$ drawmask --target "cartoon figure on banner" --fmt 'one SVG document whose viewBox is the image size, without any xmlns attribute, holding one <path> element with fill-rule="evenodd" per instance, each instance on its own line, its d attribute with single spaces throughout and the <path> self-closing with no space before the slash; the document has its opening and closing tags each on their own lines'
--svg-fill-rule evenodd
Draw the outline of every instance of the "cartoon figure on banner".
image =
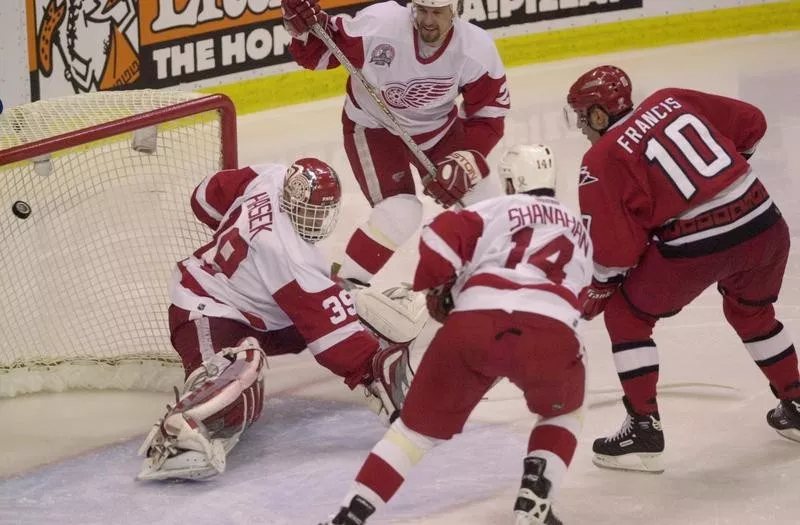
<svg viewBox="0 0 800 525">
<path fill-rule="evenodd" d="M 44 77 L 50 77 L 54 67 L 54 49 L 63 63 L 65 77 L 75 93 L 117 88 L 134 83 L 139 77 L 138 36 L 136 0 L 53 0 L 49 0 L 46 6 L 42 6 L 36 39 L 38 67 Z M 29 0 L 29 9 L 32 3 L 38 4 L 40 0 Z"/>
</svg>

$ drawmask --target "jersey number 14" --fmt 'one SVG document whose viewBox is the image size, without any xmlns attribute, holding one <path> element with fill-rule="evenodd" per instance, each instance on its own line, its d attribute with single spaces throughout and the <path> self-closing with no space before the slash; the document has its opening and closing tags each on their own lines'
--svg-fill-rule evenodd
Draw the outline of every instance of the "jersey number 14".
<svg viewBox="0 0 800 525">
<path fill-rule="evenodd" d="M 537 248 L 525 259 L 525 263 L 532 265 L 538 268 L 546 275 L 547 279 L 555 284 L 561 284 L 566 276 L 564 268 L 573 257 L 574 245 L 566 236 L 560 235 L 541 247 Z M 506 268 L 514 268 L 521 263 L 530 246 L 534 232 L 533 228 L 528 227 L 519 230 L 511 236 L 514 245 L 510 252 L 505 265 Z"/>
</svg>

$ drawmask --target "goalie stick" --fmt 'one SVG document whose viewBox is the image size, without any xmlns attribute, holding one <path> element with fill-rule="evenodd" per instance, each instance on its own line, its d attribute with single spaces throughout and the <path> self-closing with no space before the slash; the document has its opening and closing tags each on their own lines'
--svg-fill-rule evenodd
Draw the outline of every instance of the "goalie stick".
<svg viewBox="0 0 800 525">
<path fill-rule="evenodd" d="M 411 152 L 427 171 L 427 173 L 421 173 L 422 180 L 425 185 L 436 178 L 437 168 L 431 160 L 401 125 L 395 116 L 378 94 L 375 87 L 371 85 L 359 69 L 357 69 L 318 22 L 311 27 L 311 32 L 324 43 L 350 75 L 358 80 L 379 108 L 390 121 L 395 131 Z M 457 199 L 457 204 L 463 208 L 463 203 Z"/>
<path fill-rule="evenodd" d="M 666 390 L 672 390 L 688 388 L 704 388 L 736 392 L 740 389 L 730 385 L 710 382 L 690 382 L 677 382 L 661 384 L 657 387 L 659 391 Z M 622 387 L 612 387 L 610 388 L 588 389 L 586 395 L 598 395 L 619 394 L 623 393 Z M 486 395 L 482 397 L 482 401 L 507 401 L 521 398 L 521 395 L 515 393 L 514 395 Z"/>
</svg>

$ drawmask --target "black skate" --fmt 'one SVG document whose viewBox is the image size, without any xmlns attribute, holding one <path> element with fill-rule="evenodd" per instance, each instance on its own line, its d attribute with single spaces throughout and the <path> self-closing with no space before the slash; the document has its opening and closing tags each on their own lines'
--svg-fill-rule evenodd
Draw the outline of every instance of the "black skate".
<svg viewBox="0 0 800 525">
<path fill-rule="evenodd" d="M 528 456 L 524 460 L 524 471 L 520 490 L 514 506 L 514 510 L 516 517 L 515 525 L 562 525 L 561 521 L 553 514 L 549 497 L 551 482 L 543 476 L 546 466 L 546 459 Z"/>
<path fill-rule="evenodd" d="M 319 525 L 361 525 L 365 524 L 367 520 L 376 510 L 374 506 L 365 499 L 360 496 L 354 496 L 351 501 L 348 507 L 342 507 L 337 515 L 329 522 Z"/>
<path fill-rule="evenodd" d="M 664 469 L 661 462 L 661 455 L 664 449 L 664 440 L 661 422 L 658 412 L 642 415 L 636 414 L 627 398 L 623 396 L 623 402 L 627 412 L 626 418 L 621 428 L 615 435 L 595 440 L 593 446 L 594 457 L 593 462 L 597 467 L 616 469 L 661 473 Z"/>
<path fill-rule="evenodd" d="M 767 423 L 781 435 L 786 438 L 795 441 L 800 442 L 800 398 L 793 400 L 782 400 L 775 409 L 770 410 L 767 415 Z"/>
</svg>

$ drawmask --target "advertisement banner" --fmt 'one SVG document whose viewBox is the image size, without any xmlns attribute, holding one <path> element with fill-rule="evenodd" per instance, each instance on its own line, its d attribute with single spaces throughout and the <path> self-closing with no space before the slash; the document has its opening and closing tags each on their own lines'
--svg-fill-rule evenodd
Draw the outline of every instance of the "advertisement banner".
<svg viewBox="0 0 800 525">
<path fill-rule="evenodd" d="M 291 38 L 282 26 L 279 0 L 26 0 L 28 27 L 28 50 L 32 100 L 88 91 L 134 88 L 159 88 L 291 61 L 286 48 Z M 322 0 L 321 5 L 333 13 L 363 5 L 368 0 Z"/>
<path fill-rule="evenodd" d="M 643 0 L 463 0 L 463 18 L 468 19 L 484 29 L 488 29 L 535 22 L 547 21 L 584 15 L 590 15 L 614 11 L 639 8 L 643 8 Z"/>
<path fill-rule="evenodd" d="M 287 49 L 290 37 L 282 25 L 279 0 L 26 0 L 29 68 L 32 100 L 90 91 L 138 88 L 159 88 L 291 62 Z M 641 7 L 641 0 L 464 0 L 463 16 L 486 29 L 517 24 Z M 372 1 L 368 0 L 321 0 L 321 6 L 332 13 L 353 13 Z"/>
</svg>

